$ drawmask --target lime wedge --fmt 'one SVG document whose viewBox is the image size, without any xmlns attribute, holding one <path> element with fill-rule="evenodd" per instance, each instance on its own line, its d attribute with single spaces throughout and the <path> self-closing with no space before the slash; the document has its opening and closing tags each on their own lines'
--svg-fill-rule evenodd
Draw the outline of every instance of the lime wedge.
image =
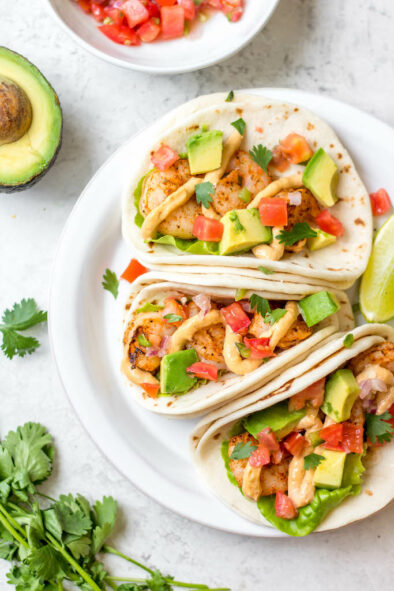
<svg viewBox="0 0 394 591">
<path fill-rule="evenodd" d="M 370 322 L 384 322 L 394 317 L 394 214 L 385 223 L 377 233 L 370 258 L 365 272 L 362 278 L 361 282 L 359 298 L 361 311 L 366 320 Z"/>
</svg>

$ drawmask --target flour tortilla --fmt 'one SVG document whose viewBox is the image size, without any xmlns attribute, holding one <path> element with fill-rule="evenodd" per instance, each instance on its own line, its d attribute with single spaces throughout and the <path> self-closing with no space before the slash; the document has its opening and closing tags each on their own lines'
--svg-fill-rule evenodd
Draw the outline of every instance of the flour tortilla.
<svg viewBox="0 0 394 591">
<path fill-rule="evenodd" d="M 346 293 L 334 290 L 330 290 L 337 298 L 340 305 L 339 311 L 315 327 L 314 332 L 309 338 L 288 350 L 283 351 L 279 355 L 249 374 L 242 376 L 229 373 L 221 377 L 218 382 L 211 382 L 195 389 L 184 395 L 172 396 L 160 396 L 154 399 L 146 395 L 141 388 L 133 383 L 125 376 L 129 392 L 144 407 L 154 412 L 178 418 L 198 416 L 222 405 L 239 396 L 254 390 L 281 373 L 285 368 L 306 357 L 326 339 L 331 337 L 337 330 L 345 330 L 354 326 L 353 314 Z M 142 275 L 132 286 L 127 305 L 128 309 L 124 320 L 123 331 L 135 315 L 135 311 L 148 301 L 161 300 L 171 295 L 182 293 L 193 295 L 203 293 L 222 300 L 228 299 L 234 300 L 238 288 L 248 289 L 247 298 L 252 293 L 256 293 L 268 299 L 287 299 L 298 300 L 308 294 L 320 291 L 319 287 L 299 284 L 291 285 L 262 279 L 257 286 L 250 278 L 247 283 L 241 278 L 234 276 L 227 276 L 226 281 L 212 287 L 209 282 L 212 276 L 194 274 L 170 275 L 152 272 Z M 127 359 L 127 351 L 122 349 L 122 355 Z M 226 286 L 233 285 L 232 289 Z"/>
<path fill-rule="evenodd" d="M 343 343 L 345 333 L 332 337 L 320 348 L 314 350 L 308 358 L 288 369 L 272 381 L 256 391 L 211 413 L 201 420 L 191 435 L 191 455 L 198 471 L 215 496 L 235 511 L 250 521 L 267 526 L 272 527 L 263 517 L 259 511 L 256 503 L 245 498 L 238 489 L 228 479 L 221 453 L 221 443 L 229 438 L 231 427 L 243 417 L 273 405 L 292 396 L 343 365 L 358 354 L 367 350 L 374 345 L 386 341 L 394 341 L 394 329 L 386 325 L 372 324 L 359 327 L 351 331 L 355 339 L 352 348 L 344 348 Z M 324 531 L 338 528 L 371 515 L 386 506 L 394 497 L 394 441 L 369 453 L 365 462 L 366 468 L 363 478 L 363 489 L 359 496 L 349 497 L 333 510 L 315 531 Z"/>
<path fill-rule="evenodd" d="M 172 268 L 187 266 L 190 272 L 199 272 L 198 267 L 203 266 L 205 271 L 215 274 L 217 268 L 242 269 L 243 273 L 254 275 L 261 265 L 280 273 L 289 274 L 289 282 L 296 276 L 306 277 L 311 281 L 323 280 L 342 288 L 348 287 L 365 269 L 371 249 L 372 223 L 368 194 L 348 153 L 332 129 L 322 120 L 304 108 L 252 95 L 240 95 L 236 93 L 234 101 L 228 104 L 224 100 L 224 95 L 214 95 L 201 97 L 172 112 L 166 119 L 166 131 L 160 133 L 164 125 L 151 128 L 141 135 L 140 158 L 131 158 L 127 184 L 123 196 L 122 228 L 125 239 L 136 249 L 139 259 L 149 267 L 164 270 L 168 264 Z M 250 253 L 234 256 L 198 255 L 187 254 L 169 246 L 144 242 L 134 221 L 137 211 L 134 204 L 133 192 L 140 179 L 152 166 L 149 155 L 162 144 L 167 144 L 179 152 L 185 151 L 186 140 L 202 125 L 223 131 L 225 140 L 234 131 L 231 122 L 242 116 L 247 124 L 245 137 L 241 148 L 248 150 L 259 142 L 271 149 L 282 138 L 294 131 L 303 135 L 314 149 L 321 147 L 335 160 L 339 167 L 338 202 L 329 211 L 340 219 L 345 227 L 345 233 L 335 244 L 314 252 L 302 252 L 298 254 L 288 254 L 280 261 L 260 260 Z M 304 167 L 293 165 L 281 176 L 288 176 Z"/>
</svg>

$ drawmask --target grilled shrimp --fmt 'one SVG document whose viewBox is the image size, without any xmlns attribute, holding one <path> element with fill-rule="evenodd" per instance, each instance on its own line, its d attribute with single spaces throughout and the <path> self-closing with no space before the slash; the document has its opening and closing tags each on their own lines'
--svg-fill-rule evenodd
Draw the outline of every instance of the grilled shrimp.
<svg viewBox="0 0 394 591">
<path fill-rule="evenodd" d="M 361 373 L 368 365 L 379 365 L 394 373 L 394 343 L 388 342 L 384 343 L 378 344 L 366 351 L 358 355 L 349 362 L 350 369 L 357 375 Z"/>
<path fill-rule="evenodd" d="M 301 188 L 295 191 L 301 193 L 301 201 L 300 205 L 294 205 L 288 204 L 287 211 L 288 209 L 288 224 L 284 229 L 287 231 L 291 230 L 295 224 L 304 222 L 309 223 L 313 223 L 315 218 L 320 212 L 320 208 L 318 202 L 309 190 L 305 188 Z M 303 239 L 292 245 L 286 245 L 286 251 L 299 253 L 306 244 L 306 239 Z M 289 191 L 282 191 L 276 195 L 276 197 L 288 200 Z"/>
<path fill-rule="evenodd" d="M 215 191 L 212 202 L 214 208 L 220 215 L 224 215 L 225 213 L 234 209 L 241 209 L 246 208 L 247 204 L 239 198 L 239 194 L 242 188 L 240 175 L 234 170 L 225 176 L 216 184 Z"/>
<path fill-rule="evenodd" d="M 230 162 L 229 167 L 230 171 L 235 170 L 242 178 L 242 183 L 245 188 L 249 190 L 253 197 L 267 186 L 272 180 L 270 176 L 255 162 L 248 153 L 242 150 L 238 150 L 235 154 Z"/>
<path fill-rule="evenodd" d="M 140 204 L 140 212 L 145 217 L 163 201 L 167 197 L 188 181 L 191 175 L 187 159 L 180 159 L 165 171 L 155 170 L 148 174 L 143 183 Z M 188 202 L 171 213 L 158 227 L 158 231 L 164 234 L 170 234 L 177 237 L 187 239 L 195 238 L 192 231 L 195 218 L 200 214 L 200 208 L 193 197 Z"/>
<path fill-rule="evenodd" d="M 199 358 L 211 362 L 219 364 L 224 363 L 223 351 L 225 335 L 225 327 L 221 324 L 217 324 L 207 328 L 201 329 L 194 334 L 190 342 L 190 346 L 195 349 Z"/>
<path fill-rule="evenodd" d="M 351 410 L 350 418 L 350 422 L 354 424 L 359 426 L 363 426 L 365 422 L 365 415 L 361 399 L 357 398 Z"/>
<path fill-rule="evenodd" d="M 230 460 L 230 468 L 239 486 L 242 486 L 244 472 L 248 462 L 248 458 L 244 459 L 238 460 Z M 240 443 L 245 444 L 250 441 L 252 445 L 258 445 L 258 441 L 250 434 L 247 432 L 242 433 L 242 434 L 231 437 L 229 441 L 228 451 L 229 459 L 236 445 Z"/>
<path fill-rule="evenodd" d="M 308 338 L 313 332 L 312 328 L 309 328 L 300 315 L 295 324 L 291 327 L 287 333 L 279 342 L 277 346 L 280 349 L 286 349 L 292 347 L 296 345 L 300 342 Z"/>
<path fill-rule="evenodd" d="M 163 337 L 172 335 L 176 328 L 172 326 L 157 313 L 143 314 L 143 319 L 139 318 L 140 324 L 134 333 L 129 346 L 129 358 L 132 368 L 138 368 L 145 371 L 154 372 L 160 365 L 161 359 L 157 356 L 150 357 L 146 356 L 146 351 L 147 347 L 142 346 L 138 341 L 138 336 L 143 334 L 153 347 L 159 347 Z"/>
</svg>

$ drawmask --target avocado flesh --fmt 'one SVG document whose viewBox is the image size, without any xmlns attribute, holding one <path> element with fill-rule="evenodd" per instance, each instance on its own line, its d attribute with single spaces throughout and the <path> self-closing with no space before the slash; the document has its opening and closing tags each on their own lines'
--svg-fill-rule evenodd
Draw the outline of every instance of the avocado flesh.
<svg viewBox="0 0 394 591">
<path fill-rule="evenodd" d="M 197 382 L 197 378 L 187 373 L 186 369 L 198 361 L 198 357 L 196 351 L 193 349 L 187 349 L 172 353 L 164 356 L 161 363 L 160 372 L 160 390 L 162 394 L 181 394 L 186 392 L 192 388 Z"/>
<path fill-rule="evenodd" d="M 335 372 L 328 380 L 325 387 L 325 395 L 322 407 L 323 412 L 337 422 L 345 421 L 349 419 L 353 405 L 360 391 L 359 386 L 351 370 L 347 369 L 340 369 Z"/>
<path fill-rule="evenodd" d="M 255 437 L 264 429 L 268 427 L 274 432 L 278 440 L 280 440 L 292 431 L 301 419 L 306 415 L 306 408 L 296 411 L 288 411 L 288 401 L 283 401 L 273 406 L 258 412 L 254 413 L 246 418 L 243 423 L 247 431 Z"/>
<path fill-rule="evenodd" d="M 189 139 L 186 144 L 191 174 L 199 174 L 209 172 L 217 169 L 221 166 L 223 146 L 223 135 L 222 131 L 212 130 L 196 134 Z"/>
<path fill-rule="evenodd" d="M 330 207 L 334 205 L 338 198 L 336 192 L 338 181 L 338 167 L 329 155 L 321 148 L 315 154 L 308 163 L 303 174 L 303 183 L 305 187 L 309 189 L 318 201 L 325 207 Z"/>
<path fill-rule="evenodd" d="M 262 225 L 257 208 L 251 208 L 249 209 L 240 209 L 227 212 L 221 219 L 224 228 L 222 239 L 219 245 L 219 255 L 228 255 L 249 250 L 259 244 L 271 241 L 272 237 L 272 232 L 271 228 Z M 239 231 L 236 224 L 230 217 L 235 213 L 244 230 Z"/>
<path fill-rule="evenodd" d="M 346 458 L 346 452 L 333 451 L 324 449 L 317 452 L 324 457 L 320 464 L 318 465 L 314 474 L 314 483 L 316 487 L 332 490 L 340 487 L 342 482 Z"/>
<path fill-rule="evenodd" d="M 327 291 L 322 291 L 311 295 L 310 295 L 300 300 L 298 303 L 301 313 L 308 327 L 311 327 L 319 323 L 339 310 L 339 305 L 335 296 Z"/>
<path fill-rule="evenodd" d="M 37 181 L 42 174 L 47 171 L 56 156 L 61 144 L 62 116 L 58 98 L 51 86 L 37 68 L 22 56 L 4 47 L 0 47 L 0 76 L 10 79 L 24 91 L 30 100 L 33 116 L 31 124 L 27 132 L 19 140 L 0 146 L 0 191 L 10 192 L 23 189 Z"/>
<path fill-rule="evenodd" d="M 320 229 L 314 228 L 314 230 L 318 235 L 315 237 L 311 237 L 307 239 L 307 246 L 310 251 L 314 251 L 319 250 L 328 246 L 336 242 L 336 236 L 328 233 Z"/>
</svg>

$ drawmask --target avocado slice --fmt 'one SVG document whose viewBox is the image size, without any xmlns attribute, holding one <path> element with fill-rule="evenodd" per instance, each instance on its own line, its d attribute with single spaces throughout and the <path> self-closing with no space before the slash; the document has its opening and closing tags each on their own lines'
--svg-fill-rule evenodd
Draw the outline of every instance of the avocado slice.
<svg viewBox="0 0 394 591">
<path fill-rule="evenodd" d="M 338 172 L 338 167 L 331 157 L 321 147 L 314 155 L 308 163 L 303 174 L 303 183 L 305 187 L 309 189 L 318 201 L 325 207 L 330 207 L 334 205 L 338 198 L 336 192 L 339 177 Z"/>
<path fill-rule="evenodd" d="M 311 237 L 307 239 L 307 245 L 310 251 L 315 251 L 326 247 L 336 242 L 336 236 L 323 231 L 319 228 L 313 228 L 317 235 L 316 237 Z"/>
<path fill-rule="evenodd" d="M 300 300 L 298 304 L 302 316 L 308 327 L 314 326 L 315 325 L 339 310 L 339 304 L 335 295 L 326 291 L 322 291 L 310 295 Z"/>
<path fill-rule="evenodd" d="M 349 419 L 353 405 L 360 391 L 359 386 L 351 370 L 347 369 L 339 369 L 328 379 L 325 388 L 325 396 L 322 408 L 323 412 L 332 418 L 335 422 L 341 422 Z"/>
<path fill-rule="evenodd" d="M 185 370 L 199 360 L 196 351 L 193 349 L 187 349 L 172 353 L 164 356 L 161 363 L 160 374 L 160 390 L 162 394 L 177 394 L 184 393 L 191 389 L 197 382 L 197 378 L 190 375 Z"/>
<path fill-rule="evenodd" d="M 324 458 L 316 469 L 313 480 L 316 487 L 332 490 L 340 487 L 342 482 L 343 474 L 345 466 L 346 456 L 346 452 L 333 451 L 324 449 L 319 451 L 319 455 L 322 455 Z"/>
<path fill-rule="evenodd" d="M 27 188 L 36 182 L 52 165 L 61 146 L 62 124 L 62 115 L 58 97 L 48 82 L 37 68 L 24 57 L 4 47 L 0 47 L 0 130 L 0 191 L 13 192 Z"/>
<path fill-rule="evenodd" d="M 246 418 L 243 422 L 245 429 L 255 437 L 265 428 L 270 427 L 279 441 L 281 439 L 291 432 L 298 423 L 306 414 L 306 408 L 295 411 L 288 411 L 288 401 L 283 401 L 261 411 L 254 413 Z"/>
<path fill-rule="evenodd" d="M 212 130 L 208 131 L 203 131 L 189 138 L 186 144 L 187 151 L 189 162 L 190 170 L 193 175 L 204 173 L 215 170 L 221 166 L 223 145 L 223 132 L 216 130 Z"/>
<path fill-rule="evenodd" d="M 221 219 L 224 228 L 221 242 L 219 244 L 219 255 L 228 255 L 249 250 L 259 244 L 272 241 L 272 232 L 271 227 L 263 226 L 261 222 L 258 210 L 254 208 L 248 209 L 238 209 L 227 212 Z"/>
</svg>

